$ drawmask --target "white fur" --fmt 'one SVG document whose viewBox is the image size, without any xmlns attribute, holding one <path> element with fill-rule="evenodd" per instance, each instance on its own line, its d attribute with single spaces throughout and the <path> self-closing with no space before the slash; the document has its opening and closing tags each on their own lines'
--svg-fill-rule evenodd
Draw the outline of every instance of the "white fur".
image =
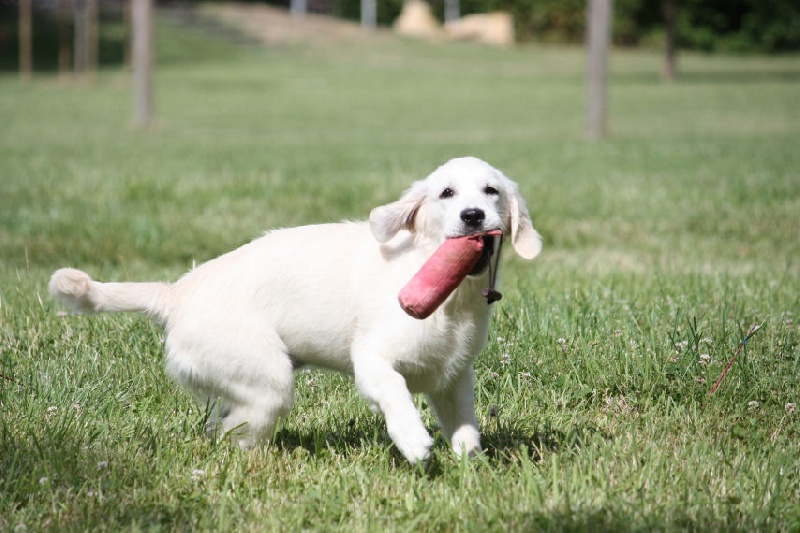
<svg viewBox="0 0 800 533">
<path fill-rule="evenodd" d="M 487 341 L 490 308 L 480 291 L 489 284 L 487 273 L 469 276 L 431 317 L 419 321 L 403 313 L 397 300 L 398 292 L 447 237 L 502 228 L 520 256 L 530 259 L 538 255 L 542 245 L 514 182 L 476 157 L 451 160 L 415 185 L 398 201 L 372 210 L 369 222 L 315 225 L 272 231 L 256 240 L 191 270 L 175 283 L 99 283 L 77 269 L 56 270 L 50 283 L 50 293 L 75 311 L 142 311 L 160 320 L 166 328 L 166 372 L 190 390 L 202 405 L 214 405 L 209 430 L 230 432 L 246 447 L 269 438 L 279 417 L 286 415 L 293 405 L 293 370 L 300 365 L 314 365 L 353 374 L 357 386 L 376 412 L 384 413 L 390 437 L 410 463 L 426 459 L 433 442 L 412 402 L 412 393 L 425 393 L 440 422 L 443 433 L 457 453 L 471 455 L 481 450 L 473 397 L 473 363 Z M 481 209 L 486 216 L 479 227 L 470 227 L 460 218 L 463 209 Z M 440 198 L 446 187 L 454 193 L 449 198 Z"/>
</svg>

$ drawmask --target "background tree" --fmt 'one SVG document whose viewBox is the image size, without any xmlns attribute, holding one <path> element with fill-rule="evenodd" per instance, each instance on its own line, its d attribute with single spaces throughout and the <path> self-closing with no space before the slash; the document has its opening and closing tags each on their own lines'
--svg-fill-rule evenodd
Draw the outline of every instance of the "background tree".
<svg viewBox="0 0 800 533">
<path fill-rule="evenodd" d="M 677 14 L 678 0 L 663 0 L 663 7 L 665 30 L 665 53 L 666 57 L 664 73 L 664 77 L 668 80 L 675 80 L 677 69 Z"/>
<path fill-rule="evenodd" d="M 32 36 L 32 15 L 31 0 L 20 0 L 19 19 L 19 51 L 20 73 L 22 78 L 26 80 L 30 79 L 33 67 Z"/>
<path fill-rule="evenodd" d="M 132 0 L 132 59 L 133 81 L 133 124 L 138 127 L 145 127 L 150 124 L 153 112 L 152 77 L 153 53 L 153 0 Z"/>
</svg>

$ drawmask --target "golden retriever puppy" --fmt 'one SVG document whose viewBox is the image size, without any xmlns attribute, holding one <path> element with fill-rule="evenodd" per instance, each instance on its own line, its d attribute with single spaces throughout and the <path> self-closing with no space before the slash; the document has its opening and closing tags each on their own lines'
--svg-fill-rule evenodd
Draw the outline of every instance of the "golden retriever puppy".
<svg viewBox="0 0 800 533">
<path fill-rule="evenodd" d="M 532 259 L 540 253 L 541 243 L 516 184 L 495 168 L 475 157 L 452 159 L 412 186 L 398 201 L 373 209 L 369 221 L 325 224 L 275 230 L 243 246 L 195 268 L 173 283 L 101 283 L 75 268 L 55 271 L 48 287 L 53 296 L 77 312 L 134 311 L 149 314 L 165 326 L 166 372 L 190 391 L 201 405 L 214 405 L 208 430 L 229 433 L 245 448 L 271 437 L 277 420 L 288 413 L 294 403 L 293 371 L 308 364 L 350 374 L 374 411 L 384 414 L 389 436 L 410 463 L 427 459 L 433 441 L 412 401 L 412 393 L 425 393 L 439 421 L 442 432 L 457 454 L 474 454 L 481 450 L 479 430 L 474 411 L 473 362 L 486 345 L 491 307 L 481 293 L 490 283 L 490 256 L 496 243 L 490 242 L 470 274 L 431 316 L 421 321 L 404 314 L 397 300 L 399 291 L 447 238 L 501 229 L 521 258 Z"/>
</svg>

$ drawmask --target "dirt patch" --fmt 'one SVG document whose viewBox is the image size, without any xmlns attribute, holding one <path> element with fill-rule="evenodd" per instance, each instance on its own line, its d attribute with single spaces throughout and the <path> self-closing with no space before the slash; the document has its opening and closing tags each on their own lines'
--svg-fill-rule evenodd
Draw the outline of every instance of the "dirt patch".
<svg viewBox="0 0 800 533">
<path fill-rule="evenodd" d="M 234 3 L 222 3 L 218 4 L 203 4 L 200 9 L 202 14 L 213 18 L 225 25 L 235 28 L 254 40 L 267 44 L 327 43 L 336 42 L 363 42 L 383 36 L 388 30 L 368 30 L 361 28 L 359 24 L 327 16 L 312 14 L 301 16 L 292 16 L 288 10 L 272 6 Z"/>
</svg>

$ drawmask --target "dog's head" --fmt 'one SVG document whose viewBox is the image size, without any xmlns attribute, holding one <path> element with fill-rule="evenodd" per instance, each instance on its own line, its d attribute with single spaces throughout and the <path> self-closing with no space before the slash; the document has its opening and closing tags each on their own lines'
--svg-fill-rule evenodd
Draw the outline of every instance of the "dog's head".
<svg viewBox="0 0 800 533">
<path fill-rule="evenodd" d="M 533 227 L 530 216 L 524 201 L 520 195 L 517 184 L 486 162 L 474 157 L 451 159 L 424 179 L 415 183 L 398 201 L 373 209 L 370 216 L 370 225 L 374 236 L 380 242 L 387 242 L 401 230 L 405 229 L 439 244 L 448 238 L 500 229 L 510 236 L 514 249 L 522 258 L 532 259 L 540 253 L 542 246 L 541 237 Z"/>
</svg>

